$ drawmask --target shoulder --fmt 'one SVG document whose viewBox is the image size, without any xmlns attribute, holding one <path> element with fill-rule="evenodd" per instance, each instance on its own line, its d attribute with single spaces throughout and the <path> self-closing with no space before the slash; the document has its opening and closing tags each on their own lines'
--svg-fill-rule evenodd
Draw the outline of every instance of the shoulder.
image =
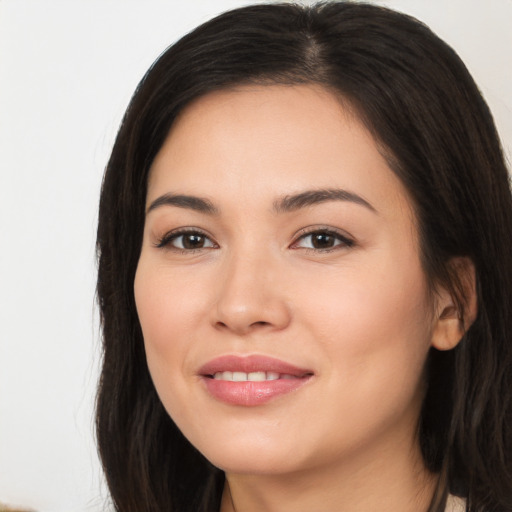
<svg viewBox="0 0 512 512">
<path fill-rule="evenodd" d="M 466 503 L 465 499 L 451 495 L 448 496 L 447 504 L 445 510 L 445 512 L 465 512 L 466 508 Z"/>
</svg>

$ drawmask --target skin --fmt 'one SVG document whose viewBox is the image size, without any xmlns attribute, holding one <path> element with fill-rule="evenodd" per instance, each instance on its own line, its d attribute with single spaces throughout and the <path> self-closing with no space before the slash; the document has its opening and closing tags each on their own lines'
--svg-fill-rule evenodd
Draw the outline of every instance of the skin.
<svg viewBox="0 0 512 512">
<path fill-rule="evenodd" d="M 292 86 L 248 86 L 212 93 L 193 102 L 178 118 L 153 164 L 148 185 L 147 206 L 165 194 L 184 194 L 208 199 L 218 211 L 215 215 L 183 206 L 160 205 L 147 212 L 143 244 L 134 287 L 150 372 L 164 407 L 188 439 L 215 465 L 226 471 L 227 481 L 221 511 L 416 511 L 427 510 L 435 479 L 423 466 L 417 438 L 417 424 L 424 391 L 423 368 L 430 347 L 451 348 L 462 335 L 449 293 L 441 289 L 433 301 L 420 261 L 416 220 L 408 194 L 383 157 L 374 139 L 353 113 L 332 94 L 316 85 Z M 213 398 L 207 391 L 197 370 L 212 358 L 227 354 L 263 354 L 312 370 L 314 376 L 299 389 L 255 407 L 229 405 Z M 276 199 L 303 191 L 336 188 L 356 194 L 372 207 L 352 201 L 330 200 L 285 212 L 272 209 Z M 196 250 L 181 249 L 182 237 L 160 241 L 171 231 L 188 227 L 205 234 Z M 329 250 L 313 248 L 305 229 L 340 233 Z"/>
</svg>

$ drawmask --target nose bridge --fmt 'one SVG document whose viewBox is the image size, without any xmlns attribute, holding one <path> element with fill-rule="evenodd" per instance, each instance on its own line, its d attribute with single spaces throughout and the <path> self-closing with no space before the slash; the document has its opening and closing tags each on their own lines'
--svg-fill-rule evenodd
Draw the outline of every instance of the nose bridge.
<svg viewBox="0 0 512 512">
<path fill-rule="evenodd" d="M 287 302 L 282 289 L 279 285 L 278 280 L 280 262 L 277 254 L 273 254 L 269 247 L 248 243 L 234 247 L 229 251 L 219 275 L 217 300 L 215 310 L 215 325 L 229 329 L 239 334 L 243 334 L 261 327 L 281 329 L 287 325 L 290 316 Z"/>
</svg>

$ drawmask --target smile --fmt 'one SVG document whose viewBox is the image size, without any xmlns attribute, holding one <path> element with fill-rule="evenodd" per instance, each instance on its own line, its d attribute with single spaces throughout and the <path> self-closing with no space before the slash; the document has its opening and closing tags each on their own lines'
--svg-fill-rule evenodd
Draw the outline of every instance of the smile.
<svg viewBox="0 0 512 512">
<path fill-rule="evenodd" d="M 300 368 L 283 361 L 270 357 L 257 355 L 243 356 L 227 355 L 214 359 L 202 367 L 199 372 L 203 385 L 210 396 L 217 400 L 231 405 L 246 406 L 255 406 L 262 405 L 278 397 L 297 390 L 310 380 L 313 375 L 312 371 Z"/>
<path fill-rule="evenodd" d="M 288 374 L 280 374 L 276 372 L 271 372 L 259 371 L 247 373 L 245 372 L 237 372 L 226 371 L 222 372 L 217 372 L 212 376 L 216 380 L 220 380 L 236 382 L 251 381 L 255 382 L 270 381 L 281 379 L 296 379 L 300 377 Z"/>
</svg>

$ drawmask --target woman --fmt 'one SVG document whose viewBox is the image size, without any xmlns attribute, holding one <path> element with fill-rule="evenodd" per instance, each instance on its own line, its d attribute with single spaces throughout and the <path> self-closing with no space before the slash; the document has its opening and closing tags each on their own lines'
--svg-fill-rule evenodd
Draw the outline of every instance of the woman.
<svg viewBox="0 0 512 512">
<path fill-rule="evenodd" d="M 107 168 L 101 196 L 98 235 L 99 268 L 98 291 L 104 338 L 104 362 L 96 415 L 99 447 L 114 504 L 119 511 L 386 510 L 420 511 L 467 510 L 474 512 L 512 510 L 511 416 L 512 350 L 509 340 L 509 307 L 512 303 L 511 247 L 512 205 L 507 173 L 491 114 L 469 74 L 455 53 L 420 23 L 404 15 L 370 5 L 335 2 L 315 6 L 277 5 L 254 6 L 231 11 L 199 27 L 166 51 L 143 78 L 126 113 Z"/>
</svg>

